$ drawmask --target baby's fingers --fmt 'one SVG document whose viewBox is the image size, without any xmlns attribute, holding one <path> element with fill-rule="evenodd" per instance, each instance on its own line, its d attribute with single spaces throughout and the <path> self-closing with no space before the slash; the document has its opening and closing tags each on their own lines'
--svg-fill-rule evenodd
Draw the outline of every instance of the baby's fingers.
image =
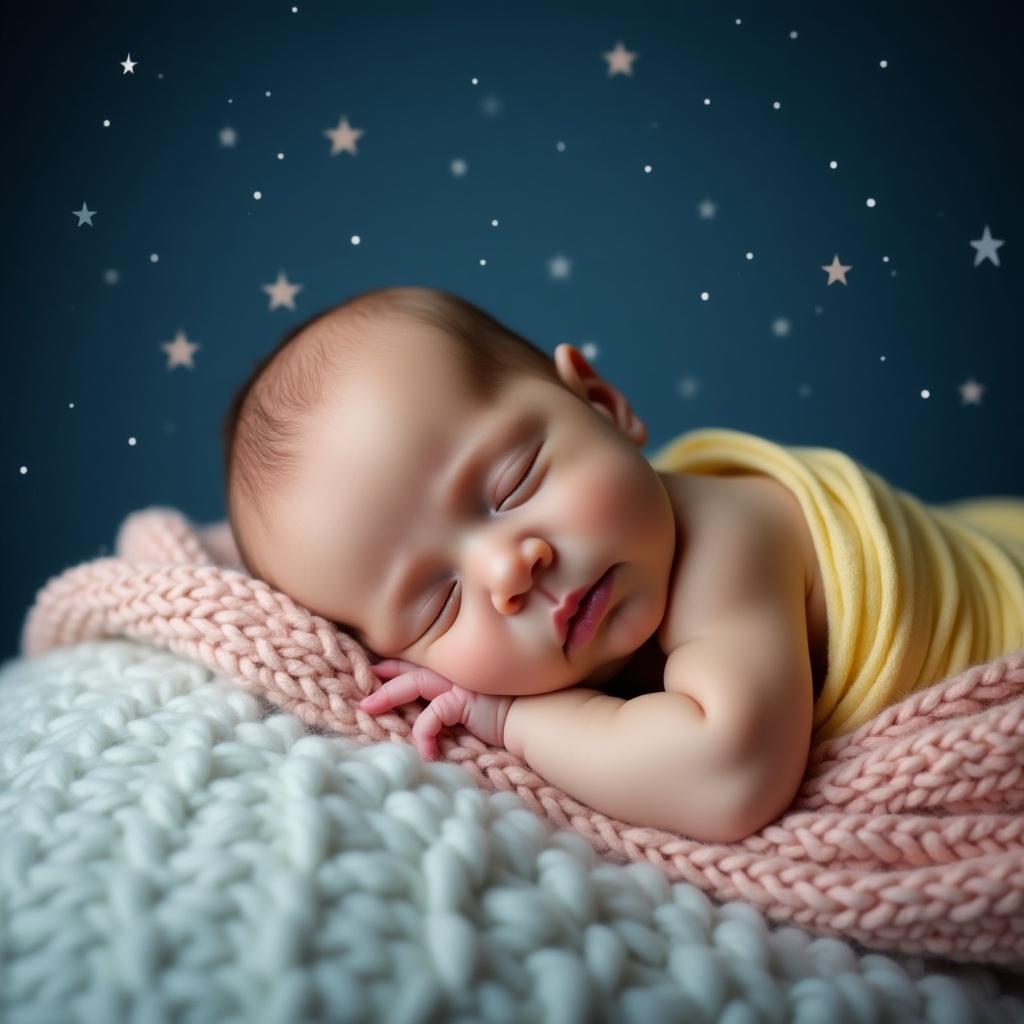
<svg viewBox="0 0 1024 1024">
<path fill-rule="evenodd" d="M 431 670 L 416 666 L 391 680 L 383 683 L 379 689 L 359 702 L 359 706 L 374 713 L 413 701 L 420 697 L 430 700 L 451 689 L 452 684 L 446 679 Z M 372 666 L 376 669 L 381 666 Z"/>
</svg>

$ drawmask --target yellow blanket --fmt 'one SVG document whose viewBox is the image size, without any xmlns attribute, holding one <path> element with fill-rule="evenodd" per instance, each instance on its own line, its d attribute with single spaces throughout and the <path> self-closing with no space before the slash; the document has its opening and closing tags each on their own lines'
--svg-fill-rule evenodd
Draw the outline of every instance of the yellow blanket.
<svg viewBox="0 0 1024 1024">
<path fill-rule="evenodd" d="M 989 497 L 928 506 L 835 449 L 783 446 L 749 434 L 723 429 L 705 429 L 683 433 L 648 459 L 657 471 L 715 475 L 768 474 L 795 493 L 806 517 L 822 572 L 828 623 L 828 670 L 814 709 L 814 743 L 849 733 L 895 702 L 965 668 L 1024 647 L 1024 497 Z"/>
</svg>

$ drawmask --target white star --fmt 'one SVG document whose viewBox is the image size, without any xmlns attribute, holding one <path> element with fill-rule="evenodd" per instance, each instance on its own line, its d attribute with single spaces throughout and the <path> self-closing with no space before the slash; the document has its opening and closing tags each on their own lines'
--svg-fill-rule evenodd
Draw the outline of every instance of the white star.
<svg viewBox="0 0 1024 1024">
<path fill-rule="evenodd" d="M 332 140 L 331 156 L 336 155 L 343 150 L 358 156 L 355 146 L 356 141 L 365 133 L 363 130 L 351 128 L 346 115 L 343 115 L 336 128 L 324 130 L 324 134 Z"/>
<path fill-rule="evenodd" d="M 975 268 L 987 257 L 997 268 L 1000 264 L 996 250 L 1004 244 L 1003 240 L 993 239 L 990 233 L 989 226 L 985 225 L 982 239 L 970 241 L 970 245 L 976 249 L 976 255 L 974 263 Z"/>
<path fill-rule="evenodd" d="M 632 64 L 639 54 L 626 50 L 622 41 L 617 41 L 614 51 L 603 52 L 602 56 L 608 63 L 608 78 L 617 73 L 622 73 L 632 77 L 633 75 Z"/>
<path fill-rule="evenodd" d="M 552 278 L 559 279 L 565 279 L 569 277 L 571 270 L 571 263 L 564 255 L 557 255 L 548 262 L 549 273 Z"/>
<path fill-rule="evenodd" d="M 134 74 L 134 67 L 139 62 L 131 62 L 130 51 L 127 58 L 127 60 L 121 63 L 124 70 L 123 74 L 131 73 Z"/>
<path fill-rule="evenodd" d="M 839 261 L 839 256 L 835 254 L 832 264 L 828 265 L 823 265 L 821 269 L 827 271 L 829 275 L 827 283 L 830 286 L 837 281 L 847 285 L 845 278 L 845 272 L 852 269 L 852 265 L 848 266 L 842 265 Z"/>
<path fill-rule="evenodd" d="M 981 397 L 986 387 L 971 378 L 958 387 L 961 394 L 961 405 L 972 404 L 981 405 Z"/>
<path fill-rule="evenodd" d="M 699 382 L 697 378 L 687 375 L 679 380 L 677 384 L 678 393 L 683 397 L 689 399 L 697 395 L 699 391 Z"/>
<path fill-rule="evenodd" d="M 294 284 L 290 284 L 287 280 L 285 272 L 279 271 L 276 283 L 260 285 L 262 289 L 271 297 L 269 308 L 271 311 L 280 306 L 284 306 L 290 309 L 295 310 L 294 295 L 305 286 Z"/>
<path fill-rule="evenodd" d="M 161 343 L 161 347 L 170 358 L 166 369 L 170 369 L 178 365 L 183 365 L 191 369 L 193 368 L 192 357 L 194 352 L 202 346 L 188 341 L 183 330 L 179 328 L 172 342 Z"/>
<path fill-rule="evenodd" d="M 220 130 L 219 135 L 219 140 L 222 147 L 234 147 L 237 140 L 237 133 L 232 127 L 228 126 Z"/>
<path fill-rule="evenodd" d="M 716 206 L 710 199 L 704 199 L 699 205 L 699 214 L 702 219 L 711 219 L 715 216 Z"/>
<path fill-rule="evenodd" d="M 93 227 L 91 218 L 95 215 L 97 211 L 89 211 L 86 204 L 83 201 L 83 208 L 79 211 L 72 211 L 73 215 L 79 217 L 79 221 L 77 226 L 82 226 L 83 223 Z"/>
</svg>

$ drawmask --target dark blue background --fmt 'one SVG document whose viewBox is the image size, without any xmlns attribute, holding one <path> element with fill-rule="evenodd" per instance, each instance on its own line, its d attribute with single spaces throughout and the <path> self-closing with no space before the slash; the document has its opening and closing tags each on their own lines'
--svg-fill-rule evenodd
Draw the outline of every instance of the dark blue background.
<svg viewBox="0 0 1024 1024">
<path fill-rule="evenodd" d="M 2 480 L 4 544 L 0 658 L 12 655 L 35 591 L 69 566 L 112 552 L 117 527 L 133 509 L 170 504 L 201 524 L 224 518 L 219 427 L 227 403 L 253 364 L 290 326 L 360 290 L 394 284 L 426 284 L 460 293 L 550 352 L 563 340 L 595 353 L 596 368 L 625 391 L 650 429 L 649 454 L 684 429 L 727 426 L 791 444 L 838 447 L 926 501 L 1024 491 L 1019 298 L 1021 70 L 1010 61 L 1022 38 L 1004 3 L 869 5 L 859 4 L 334 4 L 283 1 L 222 5 L 23 5 L 5 41 L 6 139 Z M 345 116 L 362 131 L 357 154 L 331 155 L 325 132 Z M 271 309 L 264 290 L 281 270 L 302 286 L 293 309 Z M 191 368 L 171 366 L 162 346 L 180 330 L 198 346 Z M 610 75 L 602 55 L 620 41 L 637 56 L 632 75 Z M 1004 246 L 976 268 L 971 244 L 987 223 Z M 852 268 L 843 287 L 819 269 L 836 255 Z M 980 405 L 963 404 L 959 387 L 971 376 L 985 387 Z M 572 263 L 569 278 L 552 277 L 548 262 L 561 255 Z M 84 201 L 95 214 L 91 228 L 73 216 Z M 226 125 L 238 132 L 233 149 L 218 142 Z M 713 220 L 697 214 L 704 198 L 718 206 Z M 792 325 L 784 337 L 771 330 L 780 316 Z M 696 394 L 682 394 L 683 378 L 698 380 Z"/>
</svg>

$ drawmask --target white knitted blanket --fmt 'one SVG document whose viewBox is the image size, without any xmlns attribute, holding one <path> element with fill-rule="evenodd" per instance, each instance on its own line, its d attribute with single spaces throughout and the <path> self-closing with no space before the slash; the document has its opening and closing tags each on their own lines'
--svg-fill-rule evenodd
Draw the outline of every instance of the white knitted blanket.
<svg viewBox="0 0 1024 1024">
<path fill-rule="evenodd" d="M 108 639 L 0 665 L 0 1020 L 8 1024 L 207 1022 L 533 1022 L 725 1022 L 1024 1022 L 1024 978 L 1001 969 L 873 954 L 855 945 L 769 924 L 757 910 L 739 902 L 718 905 L 689 883 L 670 884 L 652 865 L 606 863 L 577 833 L 555 830 L 508 793 L 482 793 L 454 764 L 422 762 L 414 747 L 396 742 L 364 746 L 343 737 L 317 734 L 198 662 L 133 641 Z"/>
</svg>

